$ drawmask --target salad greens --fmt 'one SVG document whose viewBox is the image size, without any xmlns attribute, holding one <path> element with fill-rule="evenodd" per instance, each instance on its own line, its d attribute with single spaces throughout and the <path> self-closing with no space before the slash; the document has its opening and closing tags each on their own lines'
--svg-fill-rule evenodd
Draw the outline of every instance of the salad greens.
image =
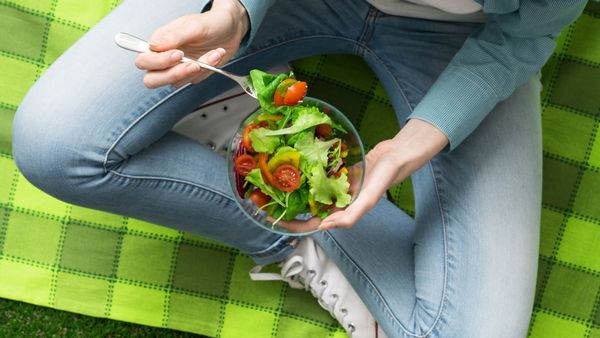
<svg viewBox="0 0 600 338">
<path fill-rule="evenodd" d="M 280 74 L 276 76 L 272 74 L 266 73 L 259 70 L 251 70 L 250 75 L 253 86 L 256 92 L 259 103 L 263 111 L 270 113 L 276 110 L 273 100 L 273 96 L 276 89 L 279 84 L 289 76 L 285 74 Z"/>
<path fill-rule="evenodd" d="M 302 138 L 297 141 L 294 146 L 304 158 L 302 171 L 308 175 L 309 173 L 307 166 L 311 166 L 327 167 L 329 149 L 336 144 L 339 140 L 334 138 L 334 139 L 327 141 L 322 141 L 309 134 L 303 134 Z"/>
<path fill-rule="evenodd" d="M 275 130 L 263 130 L 264 135 L 269 136 L 283 135 L 290 134 L 295 134 L 311 127 L 316 126 L 320 124 L 331 124 L 331 119 L 327 115 L 322 112 L 316 107 L 303 107 L 299 106 L 301 107 L 297 107 L 297 117 L 292 120 L 292 125 L 286 128 Z"/>
<path fill-rule="evenodd" d="M 281 220 L 291 220 L 300 214 L 310 213 L 323 218 L 331 214 L 331 206 L 344 207 L 350 203 L 351 197 L 348 193 L 350 185 L 346 174 L 347 170 L 342 170 L 345 161 L 342 149 L 345 144 L 341 137 L 347 132 L 316 106 L 309 106 L 301 101 L 307 90 L 304 82 L 304 92 L 298 100 L 292 100 L 296 105 L 281 104 L 282 100 L 290 101 L 290 95 L 297 95 L 297 90 L 302 89 L 290 74 L 273 75 L 257 70 L 251 70 L 250 75 L 261 107 L 258 116 L 244 131 L 245 137 L 240 145 L 244 149 L 243 153 L 238 152 L 236 160 L 244 156 L 252 156 L 256 165 L 246 171 L 236 169 L 236 174 L 243 178 L 243 186 L 240 192 L 259 206 L 259 213 L 262 209 L 275 219 L 274 224 Z M 245 157 L 246 163 L 252 163 L 253 160 Z M 318 129 L 327 124 L 330 128 Z M 325 134 L 320 130 L 329 130 Z"/>
</svg>

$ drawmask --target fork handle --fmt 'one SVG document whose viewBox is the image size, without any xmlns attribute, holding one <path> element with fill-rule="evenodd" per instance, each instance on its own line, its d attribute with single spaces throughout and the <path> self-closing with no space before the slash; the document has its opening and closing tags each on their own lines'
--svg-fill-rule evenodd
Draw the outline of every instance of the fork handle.
<svg viewBox="0 0 600 338">
<path fill-rule="evenodd" d="M 132 51 L 140 53 L 147 53 L 151 52 L 148 42 L 142 39 L 127 33 L 117 33 L 114 38 L 116 44 L 122 48 Z M 195 62 L 201 67 L 221 74 L 230 78 L 236 77 L 230 73 L 218 68 L 212 66 L 203 62 L 184 57 L 180 60 L 183 62 Z"/>
<path fill-rule="evenodd" d="M 126 33 L 117 33 L 114 38 L 116 44 L 122 48 L 132 51 L 140 53 L 147 53 L 151 52 L 149 45 L 146 41 Z"/>
</svg>

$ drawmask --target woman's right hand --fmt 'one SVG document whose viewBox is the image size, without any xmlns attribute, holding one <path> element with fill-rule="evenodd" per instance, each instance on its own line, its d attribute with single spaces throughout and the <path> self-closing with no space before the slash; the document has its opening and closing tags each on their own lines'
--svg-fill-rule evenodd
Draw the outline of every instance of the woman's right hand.
<svg viewBox="0 0 600 338">
<path fill-rule="evenodd" d="M 215 0 L 210 10 L 204 13 L 187 15 L 179 18 L 156 30 L 151 36 L 149 41 L 152 52 L 139 54 L 134 62 L 138 68 L 146 71 L 144 78 L 144 85 L 149 88 L 155 88 L 169 84 L 177 87 L 190 83 L 198 83 L 207 77 L 211 72 L 201 68 L 194 62 L 183 63 L 179 61 L 184 54 L 189 58 L 196 59 L 215 66 L 220 66 L 228 62 L 237 51 L 241 42 L 249 28 L 249 20 L 245 9 L 238 0 Z"/>
</svg>

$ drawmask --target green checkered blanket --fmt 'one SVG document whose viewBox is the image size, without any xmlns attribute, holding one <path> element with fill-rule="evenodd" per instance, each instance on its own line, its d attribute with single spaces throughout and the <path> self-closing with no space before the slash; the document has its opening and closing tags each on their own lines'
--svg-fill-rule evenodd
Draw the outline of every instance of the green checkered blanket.
<svg viewBox="0 0 600 338">
<path fill-rule="evenodd" d="M 29 87 L 64 50 L 117 4 L 116 0 L 79 1 L 75 0 L 0 0 L 0 174 L 0 297 L 96 316 L 223 337 L 262 337 L 266 336 L 305 337 L 345 336 L 344 332 L 316 303 L 309 294 L 276 282 L 250 283 L 247 272 L 253 265 L 251 260 L 235 249 L 194 236 L 137 220 L 86 209 L 61 202 L 41 192 L 28 183 L 16 168 L 11 155 L 11 125 L 15 110 Z M 530 333 L 533 337 L 600 337 L 600 137 L 596 137 L 600 119 L 600 3 L 590 3 L 582 17 L 561 36 L 558 49 L 543 71 L 544 186 L 538 286 Z M 297 76 L 311 82 L 311 92 L 341 108 L 355 123 L 368 148 L 396 133 L 398 125 L 386 94 L 366 65 L 359 59 L 347 56 L 322 56 L 298 61 L 294 64 Z M 391 190 L 392 200 L 410 214 L 414 214 L 411 185 L 407 182 Z M 353 72 L 341 72 L 341 64 Z"/>
</svg>

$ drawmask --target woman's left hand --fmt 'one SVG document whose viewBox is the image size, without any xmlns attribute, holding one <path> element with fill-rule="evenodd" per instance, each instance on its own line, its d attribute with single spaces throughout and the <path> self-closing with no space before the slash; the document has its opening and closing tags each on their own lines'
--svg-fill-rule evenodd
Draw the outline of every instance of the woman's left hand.
<svg viewBox="0 0 600 338">
<path fill-rule="evenodd" d="M 295 221 L 279 223 L 281 227 L 294 232 L 304 232 L 316 229 L 325 230 L 336 228 L 350 228 L 368 211 L 374 207 L 385 192 L 391 187 L 401 182 L 431 159 L 447 145 L 448 139 L 439 129 L 427 122 L 415 119 L 411 119 L 394 138 L 379 143 L 365 156 L 366 166 L 365 179 L 359 196 L 352 204 L 345 209 L 337 211 L 322 220 L 316 217 L 306 222 Z M 354 194 L 358 180 L 352 180 L 352 172 L 349 172 L 349 178 L 352 183 L 349 193 Z"/>
<path fill-rule="evenodd" d="M 323 220 L 318 228 L 321 230 L 328 230 L 334 228 L 349 228 L 361 218 L 366 212 L 374 207 L 382 196 L 391 187 L 401 182 L 410 175 L 401 152 L 403 150 L 395 139 L 390 139 L 378 143 L 372 150 L 368 152 L 365 158 L 366 169 L 364 182 L 358 198 L 349 206 L 345 209 L 335 212 Z"/>
</svg>

